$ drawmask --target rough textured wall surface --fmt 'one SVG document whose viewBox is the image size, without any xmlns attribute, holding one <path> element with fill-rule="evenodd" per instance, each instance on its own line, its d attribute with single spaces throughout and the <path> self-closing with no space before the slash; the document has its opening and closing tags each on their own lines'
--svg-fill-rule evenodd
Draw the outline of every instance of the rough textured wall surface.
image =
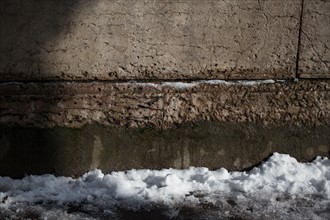
<svg viewBox="0 0 330 220">
<path fill-rule="evenodd" d="M 330 48 L 330 0 L 69 0 L 0 0 L 0 175 L 20 177 L 26 174 L 53 173 L 59 175 L 79 175 L 91 169 L 101 168 L 104 172 L 135 168 L 152 168 L 202 166 L 213 168 L 243 169 L 254 165 L 275 151 L 289 154 L 303 161 L 310 160 L 317 155 L 330 156 L 330 73 L 329 68 Z"/>
<path fill-rule="evenodd" d="M 220 81 L 185 83 L 164 83 L 160 84 L 152 83 L 73 83 L 6 83 L 0 84 L 0 124 L 40 127 L 50 127 L 59 126 L 78 127 L 95 122 L 101 124 L 115 126 L 144 128 L 142 127 L 167 128 L 189 122 L 205 121 L 205 120 L 236 123 L 249 122 L 273 126 L 286 124 L 315 126 L 316 125 L 330 125 L 330 81 L 312 81 L 304 80 L 297 83 L 287 82 L 268 83 L 262 81 L 258 83 L 244 82 L 231 83 Z"/>
<path fill-rule="evenodd" d="M 304 3 L 302 18 L 300 52 L 299 73 L 300 77 L 307 78 L 330 78 L 330 0 L 305 0 Z"/>
<path fill-rule="evenodd" d="M 301 0 L 282 1 L 278 0 L 179 0 L 75 0 L 71 1 L 33 0 L 28 1 L 14 0 L 1 0 L 2 12 L 0 16 L 1 37 L 0 56 L 0 80 L 85 79 L 174 79 L 193 78 L 244 79 L 291 78 L 295 77 L 301 4 Z"/>
</svg>

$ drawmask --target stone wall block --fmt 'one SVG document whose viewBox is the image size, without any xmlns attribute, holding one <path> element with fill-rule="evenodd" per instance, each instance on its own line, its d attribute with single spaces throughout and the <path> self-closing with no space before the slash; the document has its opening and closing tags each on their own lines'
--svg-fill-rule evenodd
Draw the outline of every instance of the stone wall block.
<svg viewBox="0 0 330 220">
<path fill-rule="evenodd" d="M 299 69 L 299 73 L 300 77 L 305 78 L 330 78 L 330 0 L 304 0 L 304 9 L 302 19 L 301 42 L 300 50 Z"/>
<path fill-rule="evenodd" d="M 52 0 L 37 1 L 3 0 L 0 18 L 0 80 L 81 80 L 174 79 L 194 79 L 198 78 L 211 79 L 261 79 L 276 78 L 281 79 L 294 78 L 295 74 L 298 39 L 300 7 L 300 0 L 281 1 L 271 0 L 229 0 L 190 0 L 174 1 L 152 0 L 90 0 L 56 1 L 56 5 Z"/>
</svg>

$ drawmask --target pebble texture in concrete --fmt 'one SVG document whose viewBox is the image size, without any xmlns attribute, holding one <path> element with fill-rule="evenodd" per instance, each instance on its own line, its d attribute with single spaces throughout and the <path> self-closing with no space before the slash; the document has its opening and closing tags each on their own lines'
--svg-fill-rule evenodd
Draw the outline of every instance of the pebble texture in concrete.
<svg viewBox="0 0 330 220">
<path fill-rule="evenodd" d="M 188 122 L 209 121 L 232 122 L 240 123 L 250 122 L 273 126 L 287 124 L 315 126 L 316 125 L 330 125 L 330 80 L 320 81 L 301 80 L 297 83 L 289 82 L 282 82 L 269 84 L 265 83 L 254 85 L 246 85 L 237 83 L 227 84 L 212 84 L 208 83 L 192 84 L 184 84 L 180 83 L 170 85 L 166 83 L 161 84 L 145 83 L 109 83 L 105 82 L 75 83 L 0 83 L 0 124 L 40 127 L 52 127 L 57 126 L 80 127 L 86 124 L 95 123 L 120 127 L 138 127 L 169 128 Z"/>
<path fill-rule="evenodd" d="M 0 80 L 77 80 L 98 79 L 102 80 L 143 79 L 194 79 L 199 78 L 208 79 L 212 78 L 225 79 L 260 79 L 273 78 L 282 79 L 295 77 L 301 5 L 301 0 L 282 1 L 278 0 L 203 0 L 182 0 L 178 1 L 162 0 L 86 0 L 56 1 L 50 0 L 38 1 L 2 0 L 1 5 L 0 25 L 1 29 L 0 37 Z"/>
<path fill-rule="evenodd" d="M 301 35 L 300 52 L 299 73 L 300 77 L 307 78 L 330 78 L 330 0 L 304 0 L 304 4 L 302 18 L 302 26 Z"/>
</svg>

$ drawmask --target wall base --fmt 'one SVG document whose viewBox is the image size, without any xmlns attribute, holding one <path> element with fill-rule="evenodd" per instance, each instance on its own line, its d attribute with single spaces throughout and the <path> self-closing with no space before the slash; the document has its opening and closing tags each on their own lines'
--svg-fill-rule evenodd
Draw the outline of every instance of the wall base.
<svg viewBox="0 0 330 220">
<path fill-rule="evenodd" d="M 49 173 L 68 176 L 78 176 L 89 170 L 99 168 L 104 172 L 108 172 L 120 170 L 148 168 L 153 169 L 158 169 L 170 167 L 177 168 L 185 168 L 191 166 L 204 166 L 213 169 L 224 167 L 230 170 L 238 170 L 250 168 L 269 156 L 272 152 L 287 153 L 301 161 L 310 161 L 317 155 L 330 157 L 330 126 L 324 126 L 311 127 L 305 126 L 271 126 L 265 127 L 257 124 L 245 123 L 240 124 L 236 123 L 203 122 L 195 124 L 186 124 L 173 129 L 164 130 L 145 128 L 132 128 L 126 129 L 94 124 L 77 128 L 68 128 L 64 127 L 46 128 L 10 127 L 0 126 L 0 175 L 8 175 L 12 177 L 19 178 L 27 174 L 40 174 Z"/>
</svg>

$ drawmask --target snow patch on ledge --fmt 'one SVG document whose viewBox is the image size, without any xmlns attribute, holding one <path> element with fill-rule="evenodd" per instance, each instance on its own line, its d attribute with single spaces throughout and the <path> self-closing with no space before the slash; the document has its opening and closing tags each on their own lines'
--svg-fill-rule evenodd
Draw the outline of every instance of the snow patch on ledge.
<svg viewBox="0 0 330 220">
<path fill-rule="evenodd" d="M 181 81 L 166 82 L 158 83 L 152 83 L 136 82 L 132 81 L 127 84 L 135 84 L 141 86 L 164 87 L 168 87 L 172 88 L 181 89 L 191 88 L 200 85 L 204 84 L 213 85 L 235 85 L 252 86 L 264 84 L 284 83 L 287 80 L 274 80 L 271 79 L 267 80 L 242 80 L 236 81 L 216 80 L 203 80 L 187 82 Z"/>
<path fill-rule="evenodd" d="M 8 177 L 0 177 L 0 207 L 8 207 L 11 203 L 20 202 L 54 202 L 60 204 L 71 202 L 81 202 L 86 201 L 90 202 L 111 201 L 126 201 L 132 205 L 137 206 L 149 204 L 155 202 L 169 205 L 178 203 L 184 199 L 194 200 L 194 194 L 203 193 L 210 195 L 237 193 L 252 195 L 269 196 L 270 201 L 278 194 L 287 194 L 295 196 L 314 195 L 330 199 L 330 159 L 318 157 L 311 163 L 299 163 L 296 159 L 284 154 L 275 153 L 265 162 L 248 172 L 229 172 L 223 168 L 213 171 L 202 167 L 198 168 L 192 167 L 182 170 L 174 169 L 152 170 L 147 169 L 141 170 L 132 170 L 121 172 L 113 172 L 109 174 L 105 174 L 98 170 L 91 171 L 76 179 L 68 177 L 56 177 L 52 175 L 28 176 L 20 180 L 15 180 Z"/>
<path fill-rule="evenodd" d="M 39 82 L 40 83 L 59 83 L 57 84 L 63 83 L 67 84 L 82 83 L 105 83 L 103 82 L 111 83 L 119 85 L 129 85 L 148 86 L 157 88 L 168 87 L 180 89 L 191 88 L 200 85 L 204 84 L 213 85 L 235 85 L 252 86 L 264 84 L 285 83 L 289 81 L 285 80 L 277 80 L 269 79 L 267 80 L 212 80 L 208 80 L 186 81 L 177 81 L 155 82 L 139 82 L 134 80 L 127 82 L 117 82 L 97 80 L 98 81 L 77 81 L 73 80 L 69 81 L 51 81 Z M 0 82 L 1 85 L 14 85 L 33 84 L 37 83 L 37 82 L 25 81 L 27 82 L 15 81 L 9 82 Z"/>
</svg>

